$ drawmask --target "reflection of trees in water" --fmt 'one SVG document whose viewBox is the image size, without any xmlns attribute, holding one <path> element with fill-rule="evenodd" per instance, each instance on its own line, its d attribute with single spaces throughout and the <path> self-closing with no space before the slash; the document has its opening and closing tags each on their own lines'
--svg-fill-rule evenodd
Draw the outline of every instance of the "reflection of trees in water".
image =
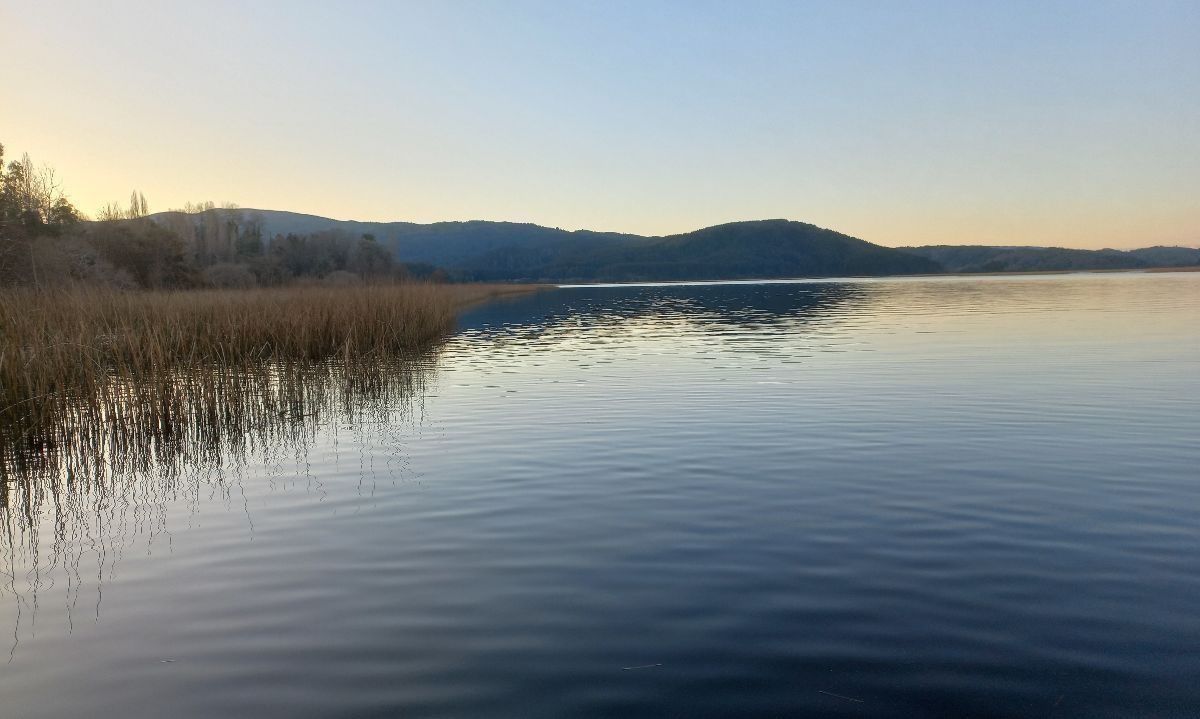
<svg viewBox="0 0 1200 719">
<path fill-rule="evenodd" d="M 491 304 L 471 314 L 464 323 L 464 336 L 469 340 L 500 344 L 527 344 L 533 338 L 576 337 L 579 330 L 608 330 L 619 333 L 638 328 L 669 330 L 681 324 L 717 340 L 745 332 L 801 333 L 840 317 L 863 313 L 863 304 L 874 302 L 882 286 L 868 283 L 821 282 L 817 283 L 783 283 L 640 286 L 572 288 L 526 296 L 508 302 Z"/>
<path fill-rule="evenodd" d="M 506 347 L 515 350 L 541 350 L 555 346 L 557 340 L 616 339 L 661 334 L 675 337 L 685 332 L 697 341 L 744 346 L 744 341 L 757 335 L 772 340 L 761 345 L 749 344 L 754 350 L 771 351 L 780 336 L 791 336 L 806 345 L 811 338 L 819 348 L 824 332 L 848 335 L 865 326 L 882 333 L 908 333 L 923 317 L 941 322 L 950 317 L 970 315 L 1000 315 L 1036 312 L 1071 305 L 1122 307 L 1154 300 L 1141 294 L 1141 284 L 1109 276 L 1107 283 L 1094 277 L 1015 276 L 1011 277 L 918 277 L 859 280 L 601 287 L 576 287 L 524 296 L 480 308 L 464 318 L 463 331 L 455 341 Z M 581 338 L 580 330 L 591 334 Z"/>
<path fill-rule="evenodd" d="M 403 360 L 327 364 L 208 372 L 201 377 L 181 377 L 170 386 L 106 388 L 107 402 L 80 401 L 68 412 L 46 418 L 37 426 L 8 426 L 0 434 L 0 593 L 15 604 L 14 651 L 24 622 L 33 623 L 41 594 L 64 580 L 69 623 L 84 585 L 94 577 L 98 616 L 104 581 L 112 575 L 123 552 L 141 537 L 150 548 L 163 535 L 169 541 L 168 508 L 182 503 L 194 517 L 202 502 L 217 499 L 232 510 L 241 509 L 253 529 L 242 486 L 248 467 L 262 467 L 272 482 L 295 466 L 311 490 L 323 491 L 308 469 L 307 453 L 319 436 L 347 429 L 360 449 L 382 444 L 397 452 L 400 433 L 420 407 L 433 355 Z M 393 453 L 388 462 L 404 460 Z"/>
</svg>

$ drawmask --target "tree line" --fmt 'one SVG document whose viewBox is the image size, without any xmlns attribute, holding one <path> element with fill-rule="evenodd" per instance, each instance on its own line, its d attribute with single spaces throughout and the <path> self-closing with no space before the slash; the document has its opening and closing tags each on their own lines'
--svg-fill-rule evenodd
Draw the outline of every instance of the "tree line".
<svg viewBox="0 0 1200 719">
<path fill-rule="evenodd" d="M 72 283 L 89 283 L 123 288 L 174 289 L 208 287 L 226 288 L 281 285 L 297 281 L 317 281 L 336 284 L 422 279 L 445 281 L 446 273 L 429 265 L 398 263 L 393 249 L 369 234 L 354 236 L 342 231 L 267 236 L 262 216 L 230 205 L 218 206 L 211 202 L 197 203 L 150 218 L 146 196 L 135 190 L 128 204 L 108 203 L 92 221 L 70 202 L 54 169 L 36 165 L 27 154 L 5 164 L 4 147 L 0 144 L 0 285 L 55 286 Z"/>
</svg>

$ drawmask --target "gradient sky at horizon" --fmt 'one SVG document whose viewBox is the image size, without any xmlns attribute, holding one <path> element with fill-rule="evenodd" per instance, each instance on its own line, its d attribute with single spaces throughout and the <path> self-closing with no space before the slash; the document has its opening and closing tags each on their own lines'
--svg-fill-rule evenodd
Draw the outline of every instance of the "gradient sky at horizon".
<svg viewBox="0 0 1200 719">
<path fill-rule="evenodd" d="M 0 138 L 10 158 L 23 152 L 56 168 L 74 202 L 86 213 L 142 189 L 154 211 L 204 200 L 362 220 L 510 219 L 560 227 L 667 234 L 734 220 L 785 217 L 829 227 L 882 244 L 1035 244 L 1086 247 L 1200 244 L 1200 2 L 410 2 L 38 2 L 0 0 L 0 32 L 6 57 L 0 76 Z"/>
</svg>

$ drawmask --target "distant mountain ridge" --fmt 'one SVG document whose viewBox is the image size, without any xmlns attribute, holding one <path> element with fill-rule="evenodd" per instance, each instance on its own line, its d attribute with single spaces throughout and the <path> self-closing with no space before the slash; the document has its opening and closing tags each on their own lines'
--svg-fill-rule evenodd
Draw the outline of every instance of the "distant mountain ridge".
<svg viewBox="0 0 1200 719">
<path fill-rule="evenodd" d="M 962 273 L 989 272 L 1070 271 L 1135 269 L 1200 266 L 1200 248 L 1158 246 L 1124 251 L 1111 249 L 1089 250 L 1050 247 L 958 246 L 941 245 L 897 248 L 905 252 L 925 257 L 941 265 L 946 272 Z"/>
<path fill-rule="evenodd" d="M 890 248 L 806 223 L 784 220 L 763 220 L 728 223 L 676 235 L 652 236 L 582 230 L 570 231 L 525 223 L 482 221 L 419 223 L 340 220 L 286 211 L 237 209 L 261 222 L 264 236 L 339 232 L 357 237 L 368 233 L 393 251 L 399 261 L 440 266 L 459 279 L 494 281 L 627 281 L 890 275 L 1045 270 L 1132 269 L 1162 266 L 1200 266 L 1200 250 L 1181 247 L 1155 247 L 1130 251 L 1019 247 L 941 246 Z M 162 221 L 173 213 L 160 213 L 152 217 Z M 234 212 L 217 208 L 208 212 Z"/>
</svg>

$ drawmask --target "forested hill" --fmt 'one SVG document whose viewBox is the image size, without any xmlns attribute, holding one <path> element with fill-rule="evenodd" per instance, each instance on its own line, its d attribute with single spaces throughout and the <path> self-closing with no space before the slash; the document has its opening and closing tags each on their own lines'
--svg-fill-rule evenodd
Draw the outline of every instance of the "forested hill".
<svg viewBox="0 0 1200 719">
<path fill-rule="evenodd" d="M 812 276 L 912 274 L 942 271 L 933 261 L 804 223 L 781 220 L 736 222 L 677 235 L 658 237 L 586 231 L 571 231 L 520 223 L 477 221 L 424 224 L 341 221 L 296 213 L 262 210 L 237 210 L 259 220 L 266 237 L 336 231 L 358 236 L 370 234 L 385 247 L 393 248 L 399 261 L 434 265 L 445 268 L 456 278 L 473 280 L 612 281 L 757 278 Z"/>
<path fill-rule="evenodd" d="M 573 278 L 601 281 L 712 279 L 913 274 L 941 271 L 937 264 L 925 258 L 880 246 L 830 230 L 803 223 L 783 220 L 766 220 L 725 224 L 677 235 L 648 238 L 598 247 L 574 246 L 552 257 L 539 259 L 537 270 L 549 278 Z M 485 276 L 496 256 L 486 256 L 473 271 Z"/>
<path fill-rule="evenodd" d="M 76 282 L 126 288 L 160 288 L 277 286 L 299 281 L 344 284 L 415 279 L 550 282 L 587 282 L 898 275 L 952 272 L 1055 271 L 1181 267 L 1200 268 L 1200 249 L 1157 246 L 1129 251 L 1018 247 L 944 246 L 889 248 L 809 224 L 785 220 L 734 222 L 676 235 L 651 237 L 628 234 L 564 230 L 530 224 L 482 221 L 432 223 L 343 221 L 289 212 L 222 207 L 206 202 L 151 215 L 144 195 L 134 191 L 127 207 L 109 202 L 92 221 L 78 212 L 57 183 L 52 168 L 36 165 L 28 155 L 7 164 L 0 144 L 0 285 L 43 287 Z"/>
<path fill-rule="evenodd" d="M 645 239 L 638 236 L 586 231 L 573 232 L 526 223 L 487 221 L 463 221 L 422 224 L 406 222 L 366 222 L 351 220 L 338 220 L 312 215 L 282 211 L 245 209 L 225 210 L 219 208 L 208 212 L 224 213 L 235 212 L 261 221 L 264 236 L 270 238 L 279 235 L 310 235 L 325 232 L 341 232 L 356 238 L 366 234 L 373 235 L 381 244 L 396 249 L 398 259 L 407 262 L 427 263 L 453 269 L 458 269 L 489 253 L 514 251 L 544 251 L 551 248 L 578 243 L 594 246 L 601 246 L 615 242 Z"/>
<path fill-rule="evenodd" d="M 267 251 L 264 258 L 279 257 L 293 275 L 315 274 L 352 265 L 335 260 L 362 237 L 372 238 L 364 248 L 389 253 L 413 272 L 443 268 L 450 277 L 458 280 L 580 282 L 893 275 L 953 272 L 1068 271 L 1200 266 L 1200 250 L 1182 247 L 1156 247 L 1127 251 L 1028 247 L 938 246 L 888 248 L 806 223 L 783 220 L 736 222 L 670 236 L 650 237 L 628 234 L 565 230 L 522 223 L 479 221 L 431 223 L 345 221 L 282 211 L 213 208 L 198 214 L 171 212 L 150 216 L 156 223 L 191 237 L 202 227 L 213 226 L 203 234 L 210 253 L 221 230 L 230 235 L 213 261 L 263 263 L 251 253 L 244 259 L 237 251 L 248 235 L 251 250 L 260 242 L 268 249 L 279 237 L 288 243 Z"/>
<path fill-rule="evenodd" d="M 942 245 L 898 248 L 903 251 L 924 257 L 938 263 L 947 272 L 971 273 L 976 272 L 1086 271 L 1130 269 L 1200 267 L 1200 248 L 1158 246 L 1125 251 L 1109 249 L 1089 250 L 1046 247 L 964 246 Z"/>
</svg>

